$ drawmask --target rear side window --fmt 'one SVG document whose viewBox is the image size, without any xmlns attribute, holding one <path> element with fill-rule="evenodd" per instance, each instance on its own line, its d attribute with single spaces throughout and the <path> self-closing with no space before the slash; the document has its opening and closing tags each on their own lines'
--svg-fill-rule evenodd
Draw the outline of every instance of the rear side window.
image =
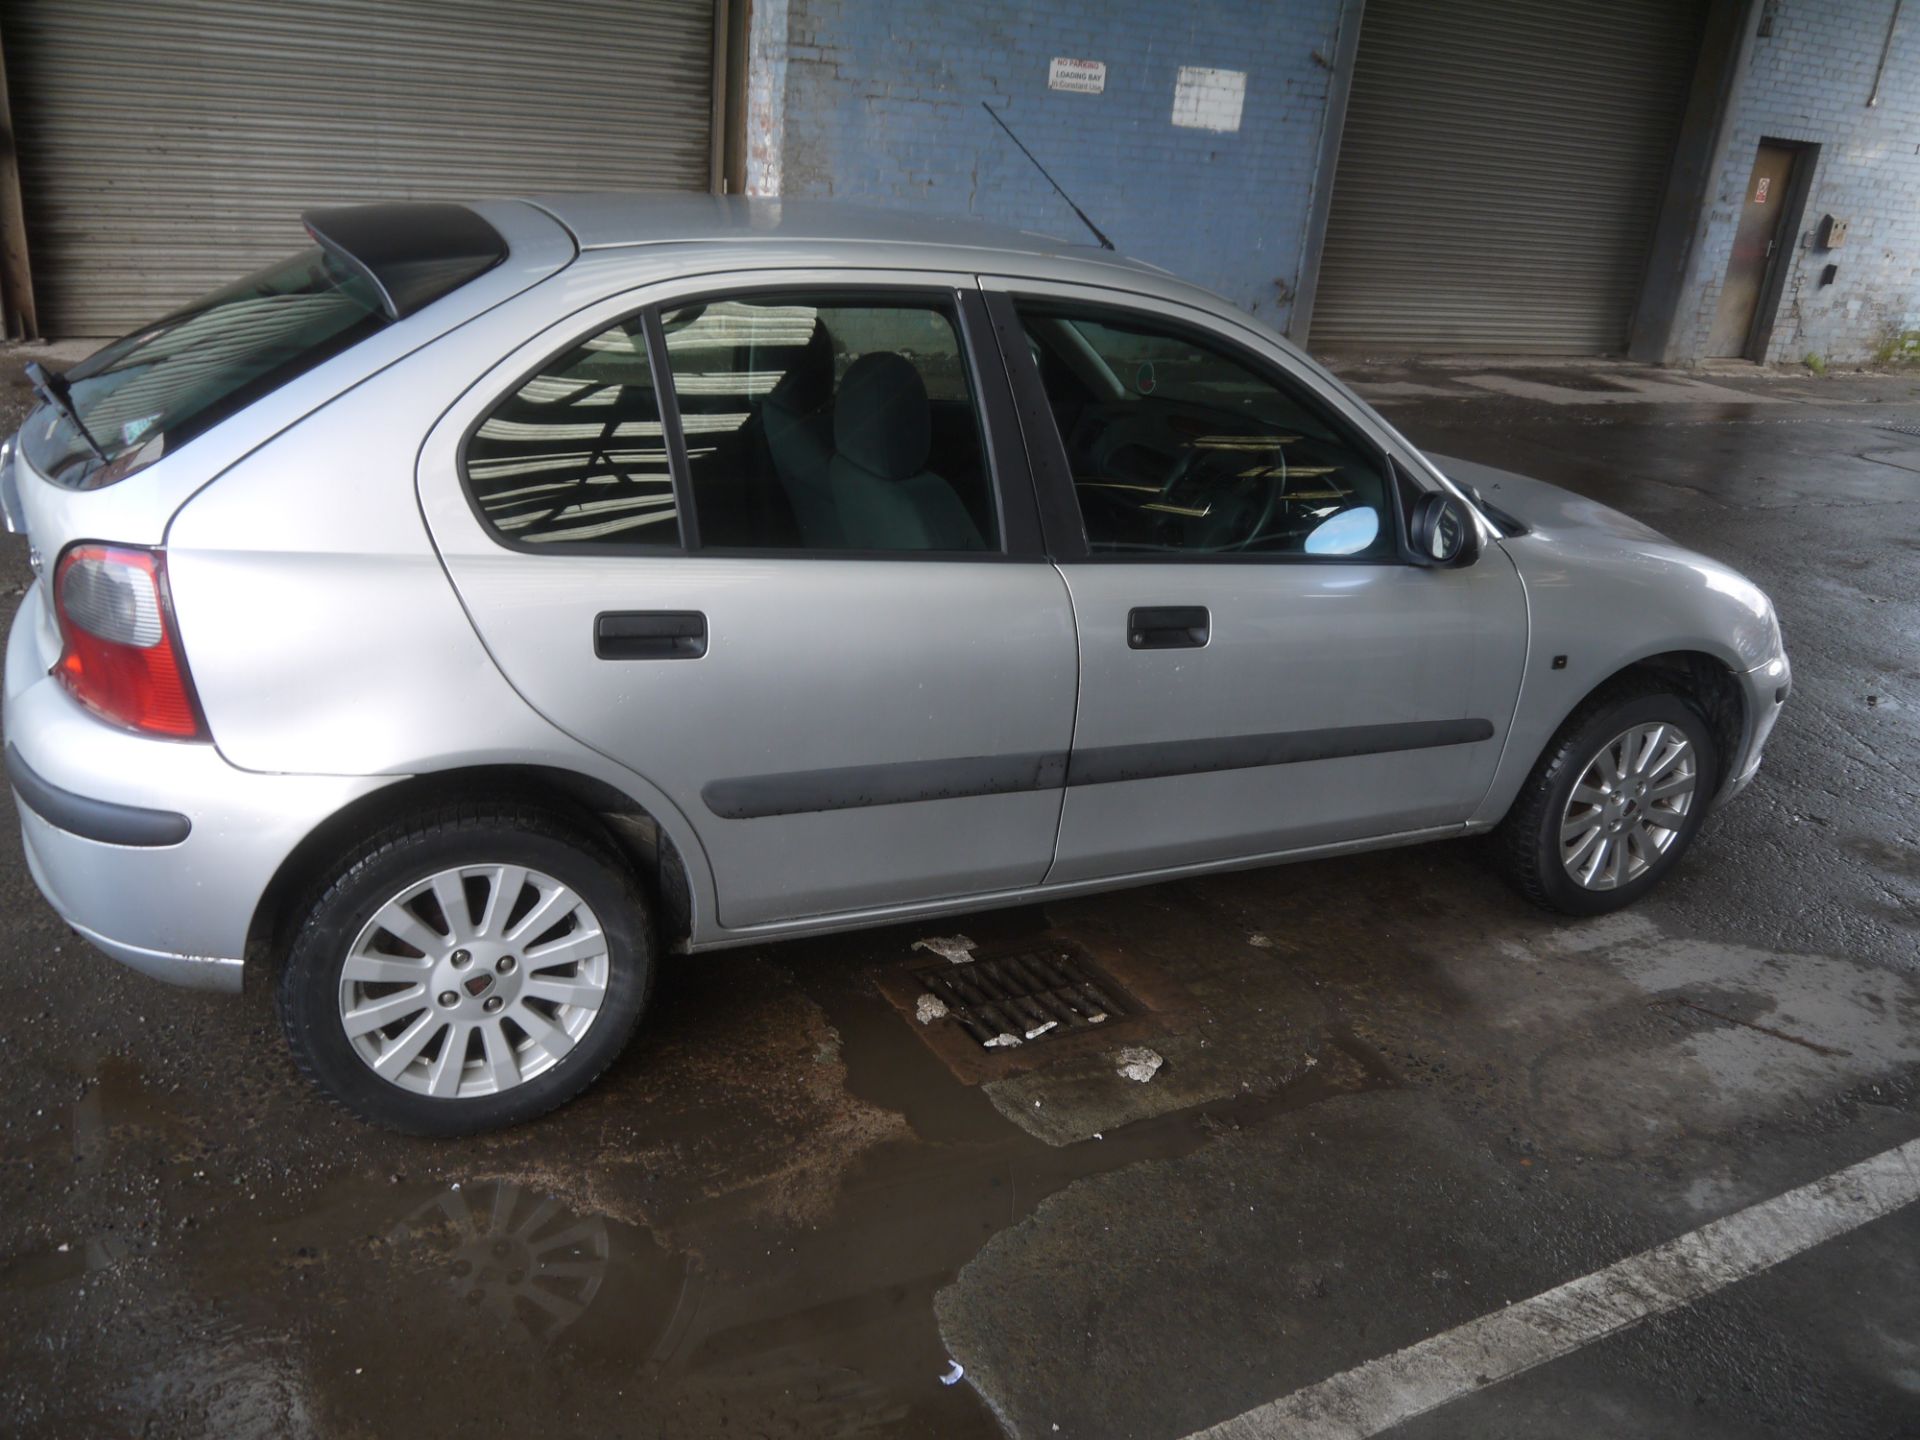
<svg viewBox="0 0 1920 1440">
<path fill-rule="evenodd" d="M 496 406 L 467 441 L 465 471 L 483 521 L 505 540 L 538 547 L 596 544 L 676 545 L 679 541 L 674 492 L 659 403 L 649 359 L 643 317 L 635 315 L 551 360 Z"/>
<path fill-rule="evenodd" d="M 20 435 L 23 451 L 34 468 L 57 484 L 77 489 L 99 488 L 143 468 L 265 395 L 359 342 L 387 323 L 379 294 L 370 280 L 315 245 L 110 345 L 66 372 L 64 378 L 78 423 L 49 404 L 37 411 Z"/>
<path fill-rule="evenodd" d="M 998 549 L 998 530 L 977 407 L 954 313 L 944 299 L 859 299 L 800 292 L 687 305 L 662 316 L 668 362 L 687 452 L 690 489 L 701 547 L 866 552 L 977 552 Z"/>
<path fill-rule="evenodd" d="M 633 315 L 552 359 L 498 403 L 469 436 L 464 456 L 468 487 L 483 522 L 509 544 L 531 548 L 688 546 L 772 551 L 985 553 L 999 548 L 999 529 L 978 409 L 953 307 L 943 297 L 859 299 L 799 292 L 682 305 L 657 316 L 683 446 L 693 523 L 682 525 L 646 313 Z"/>
</svg>

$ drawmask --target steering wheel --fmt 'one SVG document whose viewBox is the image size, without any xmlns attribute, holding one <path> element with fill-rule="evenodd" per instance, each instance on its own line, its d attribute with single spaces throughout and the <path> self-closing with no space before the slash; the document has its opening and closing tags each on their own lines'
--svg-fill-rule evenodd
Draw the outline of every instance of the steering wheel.
<svg viewBox="0 0 1920 1440">
<path fill-rule="evenodd" d="M 1131 479 L 1142 485 L 1157 485 L 1161 503 L 1180 505 L 1182 488 L 1205 463 L 1204 454 L 1172 431 L 1162 414 L 1133 414 L 1099 429 L 1088 457 L 1094 473 L 1122 484 Z M 1170 523 L 1236 538 L 1217 544 L 1202 540 L 1205 549 L 1245 550 L 1263 537 L 1282 505 L 1282 487 L 1269 478 L 1245 479 L 1224 475 L 1203 487 L 1212 509 L 1208 517 L 1153 516 L 1158 529 Z M 1128 449 L 1164 460 L 1165 469 L 1156 476 L 1145 466 L 1114 465 L 1114 457 Z M 1256 500 L 1242 496 L 1245 485 L 1260 485 L 1264 492 Z"/>
<path fill-rule="evenodd" d="M 1221 477 L 1203 527 L 1214 534 L 1230 537 L 1219 543 L 1203 542 L 1203 548 L 1218 551 L 1242 551 L 1250 548 L 1264 536 L 1279 510 L 1282 502 L 1282 487 L 1273 476 L 1243 477 Z M 1173 475 L 1167 482 L 1166 493 L 1172 495 L 1203 461 L 1200 452 L 1187 447 L 1182 451 Z M 1251 498 L 1245 495 L 1246 486 L 1259 486 L 1262 492 Z"/>
<path fill-rule="evenodd" d="M 1284 468 L 1281 476 L 1265 475 L 1255 478 L 1252 483 L 1264 486 L 1264 498 L 1260 504 L 1259 513 L 1253 525 L 1245 531 L 1243 538 L 1226 548 L 1238 551 L 1248 549 L 1264 536 L 1280 508 L 1284 486 Z"/>
</svg>

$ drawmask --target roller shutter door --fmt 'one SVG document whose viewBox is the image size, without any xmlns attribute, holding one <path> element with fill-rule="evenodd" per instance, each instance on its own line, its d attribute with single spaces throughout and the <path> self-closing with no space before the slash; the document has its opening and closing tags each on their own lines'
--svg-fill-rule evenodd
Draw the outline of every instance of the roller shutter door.
<svg viewBox="0 0 1920 1440">
<path fill-rule="evenodd" d="M 1578 354 L 1623 352 L 1700 42 L 1705 9 L 1700 0 L 1444 0 L 1366 0 L 1310 330 L 1314 347 Z"/>
<path fill-rule="evenodd" d="M 50 335 L 117 335 L 298 246 L 298 213 L 309 206 L 383 199 L 440 199 L 594 188 L 708 189 L 711 173 L 714 0 L 574 0 L 552 6 L 502 0 L 71 0 L 17 0 L 4 9 L 4 40 L 41 328 Z"/>
</svg>

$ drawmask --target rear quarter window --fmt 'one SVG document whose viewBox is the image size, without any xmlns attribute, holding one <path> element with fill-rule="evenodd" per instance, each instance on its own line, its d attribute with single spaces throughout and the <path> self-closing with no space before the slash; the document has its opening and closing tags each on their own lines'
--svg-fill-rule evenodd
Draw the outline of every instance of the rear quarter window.
<svg viewBox="0 0 1920 1440">
<path fill-rule="evenodd" d="M 643 316 L 634 316 L 551 358 L 494 407 L 467 439 L 464 462 L 468 486 L 482 521 L 503 541 L 539 549 L 586 545 L 678 545 L 680 540 L 675 493 Z"/>
</svg>

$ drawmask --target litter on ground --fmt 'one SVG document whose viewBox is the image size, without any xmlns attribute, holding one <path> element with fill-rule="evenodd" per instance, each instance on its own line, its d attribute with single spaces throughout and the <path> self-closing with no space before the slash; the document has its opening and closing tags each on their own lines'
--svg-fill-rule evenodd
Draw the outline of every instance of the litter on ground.
<svg viewBox="0 0 1920 1440">
<path fill-rule="evenodd" d="M 917 1001 L 916 1010 L 916 1017 L 921 1025 L 929 1024 L 948 1015 L 948 1007 L 943 1000 L 933 994 L 922 994 Z"/>
<path fill-rule="evenodd" d="M 965 1375 L 964 1369 L 959 1362 L 950 1359 L 950 1371 L 940 1377 L 941 1383 L 946 1386 L 951 1386 L 959 1382 Z"/>
<path fill-rule="evenodd" d="M 1023 1042 L 1020 1037 L 1009 1033 L 1002 1033 L 982 1043 L 984 1048 L 1011 1048 L 1019 1045 Z"/>
<path fill-rule="evenodd" d="M 925 950 L 956 964 L 972 962 L 975 945 L 971 939 L 963 934 L 943 937 L 927 937 L 914 942 L 911 950 Z"/>
<path fill-rule="evenodd" d="M 1025 1039 L 1033 1040 L 1046 1033 L 1058 1025 L 1058 1021 L 1048 1020 L 1041 1024 L 1025 1031 Z"/>
<path fill-rule="evenodd" d="M 1164 1062 L 1163 1057 L 1151 1049 L 1143 1047 L 1127 1047 L 1120 1050 L 1115 1057 L 1119 1064 L 1115 1074 L 1140 1083 L 1151 1081 Z"/>
</svg>

